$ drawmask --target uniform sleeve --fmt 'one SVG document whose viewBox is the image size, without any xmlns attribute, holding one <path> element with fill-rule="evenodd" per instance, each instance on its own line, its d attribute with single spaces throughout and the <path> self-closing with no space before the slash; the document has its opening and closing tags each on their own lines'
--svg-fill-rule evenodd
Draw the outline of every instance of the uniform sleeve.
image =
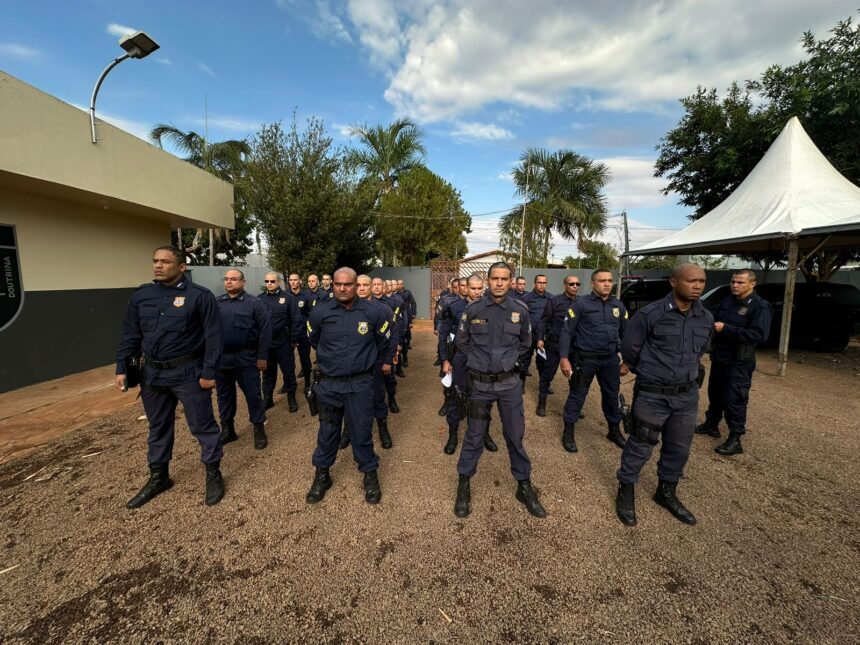
<svg viewBox="0 0 860 645">
<path fill-rule="evenodd" d="M 439 326 L 438 343 L 438 353 L 441 361 L 450 361 L 451 357 L 448 353 L 448 336 L 456 331 L 456 320 L 453 319 L 453 313 L 450 307 L 446 306 L 441 315 L 441 321 Z"/>
<path fill-rule="evenodd" d="M 522 315 L 520 327 L 519 346 L 519 361 L 521 366 L 526 366 L 528 355 L 531 349 L 532 331 L 531 318 L 527 308 L 526 308 Z"/>
<path fill-rule="evenodd" d="M 290 338 L 290 343 L 298 343 L 301 336 L 307 333 L 306 329 L 304 327 L 300 313 L 295 299 L 288 296 L 287 300 L 289 320 Z"/>
<path fill-rule="evenodd" d="M 417 302 L 414 296 L 410 290 L 409 295 L 409 304 L 413 320 L 417 317 Z"/>
<path fill-rule="evenodd" d="M 137 307 L 132 296 L 128 303 L 126 312 L 121 329 L 121 337 L 116 356 L 116 374 L 125 374 L 125 358 L 132 356 L 139 356 L 141 352 L 141 346 L 142 336 Z"/>
<path fill-rule="evenodd" d="M 637 365 L 642 348 L 648 336 L 650 329 L 649 320 L 647 315 L 639 310 L 630 321 L 621 344 L 621 351 L 622 359 L 630 368 L 633 373 L 637 373 Z"/>
<path fill-rule="evenodd" d="M 559 340 L 559 356 L 565 358 L 569 356 L 571 345 L 579 319 L 581 315 L 577 308 L 578 301 L 575 301 L 573 305 L 570 309 L 561 326 Z"/>
<path fill-rule="evenodd" d="M 317 348 L 320 337 L 320 333 L 322 316 L 322 310 L 318 309 L 314 309 L 305 324 L 307 335 L 310 341 L 311 346 L 315 349 Z"/>
<path fill-rule="evenodd" d="M 539 321 L 535 321 L 536 328 L 535 332 L 538 340 L 545 340 L 546 331 L 550 323 L 552 312 L 552 300 L 547 302 Z"/>
<path fill-rule="evenodd" d="M 623 340 L 625 336 L 627 328 L 629 316 L 625 306 L 619 302 L 620 306 L 620 312 L 619 339 Z"/>
<path fill-rule="evenodd" d="M 464 310 L 458 325 L 454 343 L 457 350 L 466 355 L 468 354 L 470 346 L 470 324 L 468 312 Z"/>
<path fill-rule="evenodd" d="M 731 338 L 736 338 L 743 343 L 760 344 L 765 342 L 770 335 L 771 321 L 772 316 L 770 307 L 767 303 L 762 301 L 751 311 L 751 315 L 748 326 L 744 327 L 726 324 L 724 329 L 721 333 L 726 334 Z"/>
<path fill-rule="evenodd" d="M 402 336 L 402 330 L 397 316 L 391 308 L 386 305 L 384 311 L 383 315 L 388 323 L 390 333 L 389 338 L 388 359 L 386 363 L 391 364 L 397 352 L 397 347 L 401 340 Z"/>
<path fill-rule="evenodd" d="M 272 332 L 271 315 L 267 307 L 260 300 L 256 301 L 254 314 L 258 332 L 257 360 L 267 360 L 272 340 Z"/>
<path fill-rule="evenodd" d="M 387 356 L 390 350 L 390 345 L 394 346 L 396 352 L 396 343 L 392 342 L 391 324 L 386 315 L 381 309 L 376 309 L 375 312 L 377 320 L 375 326 L 376 331 L 375 338 L 376 342 L 377 356 Z M 390 360 L 385 360 L 386 364 L 390 364 Z"/>
<path fill-rule="evenodd" d="M 205 347 L 201 378 L 210 380 L 215 378 L 216 370 L 222 350 L 219 309 L 215 297 L 210 291 L 201 294 L 198 305 L 201 321 L 203 326 Z"/>
</svg>

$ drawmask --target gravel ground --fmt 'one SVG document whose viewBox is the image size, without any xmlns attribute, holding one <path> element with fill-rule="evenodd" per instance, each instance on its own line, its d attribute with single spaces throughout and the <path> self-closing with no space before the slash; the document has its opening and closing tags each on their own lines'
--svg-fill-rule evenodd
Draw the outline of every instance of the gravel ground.
<svg viewBox="0 0 860 645">
<path fill-rule="evenodd" d="M 534 461 L 534 480 L 550 516 L 533 519 L 515 499 L 506 452 L 485 453 L 473 482 L 473 515 L 461 521 L 452 514 L 456 487 L 455 458 L 444 455 L 445 423 L 436 413 L 442 397 L 432 362 L 433 336 L 426 330 L 417 333 L 408 376 L 400 381 L 401 414 L 390 416 L 395 448 L 381 452 L 382 504 L 368 507 L 350 454 L 342 452 L 333 472 L 334 485 L 320 505 L 308 506 L 303 498 L 314 474 L 309 462 L 317 429 L 303 402 L 299 414 L 289 415 L 283 399 L 270 414 L 268 450 L 254 451 L 247 421 L 237 423 L 241 441 L 228 446 L 223 464 L 228 496 L 216 507 L 203 506 L 203 472 L 196 444 L 180 418 L 170 490 L 136 512 L 123 507 L 145 480 L 145 424 L 138 404 L 74 432 L 24 458 L 0 466 L 0 642 L 324 642 L 847 643 L 860 641 L 860 486 L 858 482 L 858 345 L 837 358 L 811 354 L 791 362 L 785 380 L 776 379 L 773 352 L 761 352 L 752 390 L 746 455 L 723 459 L 712 451 L 715 440 L 697 436 L 680 495 L 700 520 L 695 528 L 681 524 L 649 499 L 656 484 L 655 459 L 645 469 L 637 492 L 638 528 L 626 528 L 616 520 L 613 509 L 619 450 L 606 441 L 595 385 L 578 428 L 579 454 L 569 455 L 560 448 L 561 407 L 566 386 L 558 376 L 546 419 L 534 416 L 536 383 L 528 381 L 526 445 Z"/>
</svg>

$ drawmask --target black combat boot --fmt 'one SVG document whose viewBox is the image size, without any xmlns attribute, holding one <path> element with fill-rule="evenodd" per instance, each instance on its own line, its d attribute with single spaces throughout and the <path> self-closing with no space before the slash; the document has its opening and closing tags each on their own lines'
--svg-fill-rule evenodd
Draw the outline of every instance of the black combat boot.
<svg viewBox="0 0 860 645">
<path fill-rule="evenodd" d="M 562 444 L 565 451 L 572 453 L 579 452 L 575 440 L 575 423 L 564 421 L 564 429 L 562 435 Z"/>
<path fill-rule="evenodd" d="M 267 438 L 264 425 L 263 423 L 253 423 L 254 431 L 254 445 L 255 449 L 260 450 L 266 448 L 267 444 Z"/>
<path fill-rule="evenodd" d="M 394 371 L 396 376 L 402 378 L 406 376 L 405 372 L 403 371 L 403 367 L 402 363 L 397 363 Z"/>
<path fill-rule="evenodd" d="M 706 419 L 703 423 L 696 426 L 695 431 L 696 434 L 702 434 L 720 439 L 719 423 L 712 423 L 706 416 Z"/>
<path fill-rule="evenodd" d="M 271 409 L 275 404 L 273 398 L 273 394 L 268 394 L 265 399 L 264 405 L 266 410 Z"/>
<path fill-rule="evenodd" d="M 169 489 L 173 484 L 168 475 L 168 463 L 154 463 L 149 465 L 150 477 L 143 487 L 132 499 L 127 502 L 126 507 L 130 509 L 138 508 L 159 494 Z"/>
<path fill-rule="evenodd" d="M 346 448 L 350 445 L 350 440 L 347 428 L 344 427 L 341 433 L 339 448 L 340 451 Z"/>
<path fill-rule="evenodd" d="M 288 404 L 288 408 L 290 413 L 294 413 L 298 411 L 298 405 L 295 391 L 287 391 Z"/>
<path fill-rule="evenodd" d="M 459 479 L 457 493 L 454 510 L 456 516 L 462 518 L 467 517 L 471 511 L 470 486 L 470 476 L 460 474 Z"/>
<path fill-rule="evenodd" d="M 403 368 L 407 368 L 409 367 L 408 356 L 406 352 L 402 352 L 402 366 Z"/>
<path fill-rule="evenodd" d="M 396 395 L 391 392 L 388 396 L 388 407 L 390 412 L 396 414 L 400 412 L 400 409 L 397 403 L 396 399 Z"/>
<path fill-rule="evenodd" d="M 485 449 L 491 452 L 495 452 L 498 451 L 498 447 L 490 434 L 489 429 L 487 429 L 484 439 L 484 443 Z"/>
<path fill-rule="evenodd" d="M 365 494 L 365 499 L 368 504 L 376 504 L 380 502 L 382 494 L 376 470 L 364 473 L 363 483 Z"/>
<path fill-rule="evenodd" d="M 393 445 L 392 438 L 388 429 L 387 418 L 379 418 L 377 422 L 379 430 L 380 442 L 383 449 L 390 449 Z"/>
<path fill-rule="evenodd" d="M 237 440 L 238 438 L 234 428 L 234 423 L 233 419 L 228 421 L 222 421 L 221 439 L 223 445 Z"/>
<path fill-rule="evenodd" d="M 312 504 L 320 502 L 324 497 L 325 493 L 332 485 L 332 480 L 329 474 L 329 469 L 325 468 L 317 467 L 312 485 L 306 496 L 306 502 Z"/>
<path fill-rule="evenodd" d="M 205 503 L 208 507 L 214 505 L 221 501 L 224 496 L 225 490 L 223 478 L 220 469 L 220 461 L 216 462 L 205 464 L 206 473 L 205 496 Z"/>
<path fill-rule="evenodd" d="M 445 417 L 447 413 L 449 402 L 447 396 L 443 402 L 443 403 L 438 412 L 438 416 L 443 417 Z"/>
<path fill-rule="evenodd" d="M 686 524 L 693 525 L 696 523 L 696 519 L 690 511 L 681 503 L 676 494 L 677 482 L 671 482 L 660 480 L 656 491 L 654 495 L 654 501 L 665 508 L 680 521 Z"/>
<path fill-rule="evenodd" d="M 725 456 L 729 456 L 743 453 L 744 451 L 741 442 L 741 434 L 733 431 L 730 431 L 729 435 L 726 441 L 715 449 L 716 452 Z"/>
<path fill-rule="evenodd" d="M 287 393 L 287 385 L 285 384 L 284 383 L 278 392 L 279 394 L 283 394 Z"/>
<path fill-rule="evenodd" d="M 449 430 L 448 439 L 444 448 L 444 453 L 448 455 L 452 455 L 455 453 L 458 441 L 458 426 L 449 426 Z"/>
<path fill-rule="evenodd" d="M 621 431 L 618 423 L 610 423 L 608 426 L 608 433 L 606 437 L 612 443 L 623 449 L 626 443 L 625 438 Z"/>
<path fill-rule="evenodd" d="M 637 522 L 635 511 L 635 501 L 634 484 L 629 484 L 619 483 L 616 499 L 616 513 L 620 521 L 627 526 L 635 526 Z"/>
<path fill-rule="evenodd" d="M 537 494 L 532 485 L 529 479 L 518 481 L 518 487 L 516 493 L 516 498 L 525 505 L 529 513 L 534 516 L 540 518 L 546 517 L 546 511 L 540 503 Z"/>
<path fill-rule="evenodd" d="M 542 394 L 539 394 L 539 398 L 538 403 L 536 409 L 536 415 L 542 417 L 546 417 L 546 395 Z"/>
</svg>

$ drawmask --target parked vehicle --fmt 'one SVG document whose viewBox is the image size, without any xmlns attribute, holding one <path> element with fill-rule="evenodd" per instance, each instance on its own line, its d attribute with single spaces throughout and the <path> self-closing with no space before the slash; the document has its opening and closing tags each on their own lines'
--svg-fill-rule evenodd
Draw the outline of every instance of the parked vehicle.
<svg viewBox="0 0 860 645">
<path fill-rule="evenodd" d="M 656 279 L 647 279 L 636 276 L 625 276 L 622 280 L 621 300 L 630 315 L 649 303 L 663 298 L 671 289 L 668 277 Z"/>
<path fill-rule="evenodd" d="M 850 284 L 830 283 L 796 283 L 789 341 L 790 346 L 824 352 L 839 352 L 845 349 L 852 335 L 860 325 L 860 290 Z M 777 345 L 779 340 L 784 300 L 784 283 L 759 284 L 755 291 L 773 306 L 773 315 L 768 345 Z M 721 301 L 730 294 L 730 285 L 721 285 L 704 294 L 701 299 L 704 306 L 713 312 Z"/>
</svg>

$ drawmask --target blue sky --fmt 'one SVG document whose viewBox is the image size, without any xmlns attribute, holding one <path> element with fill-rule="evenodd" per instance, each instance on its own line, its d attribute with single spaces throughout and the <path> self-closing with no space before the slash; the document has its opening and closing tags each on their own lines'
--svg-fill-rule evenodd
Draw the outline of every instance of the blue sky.
<svg viewBox="0 0 860 645">
<path fill-rule="evenodd" d="M 277 0 L 185 2 L 84 0 L 27 2 L 0 0 L 0 69 L 70 103 L 86 107 L 97 75 L 121 51 L 116 42 L 126 28 L 147 31 L 162 47 L 146 60 L 125 62 L 110 74 L 100 92 L 97 109 L 101 117 L 139 136 L 160 121 L 203 133 L 204 103 L 208 103 L 209 140 L 247 137 L 263 123 L 313 115 L 322 119 L 339 145 L 348 145 L 346 125 L 388 123 L 400 115 L 415 119 L 426 133 L 427 165 L 457 187 L 474 219 L 473 232 L 467 236 L 472 253 L 496 247 L 498 213 L 517 201 L 507 173 L 526 147 L 569 148 L 607 163 L 614 177 L 607 190 L 613 214 L 627 209 L 633 247 L 685 226 L 687 211 L 658 191 L 665 182 L 652 176 L 656 144 L 681 116 L 678 99 L 694 92 L 698 83 L 723 90 L 732 81 L 755 77 L 770 64 L 796 62 L 803 54 L 798 40 L 806 29 L 821 34 L 856 11 L 853 2 L 749 0 L 639 2 L 620 0 L 602 6 L 591 2 L 460 0 L 394 2 L 385 0 Z M 556 240 L 554 255 L 560 258 L 574 251 L 571 241 Z M 603 238 L 618 246 L 619 235 L 612 227 Z"/>
</svg>

